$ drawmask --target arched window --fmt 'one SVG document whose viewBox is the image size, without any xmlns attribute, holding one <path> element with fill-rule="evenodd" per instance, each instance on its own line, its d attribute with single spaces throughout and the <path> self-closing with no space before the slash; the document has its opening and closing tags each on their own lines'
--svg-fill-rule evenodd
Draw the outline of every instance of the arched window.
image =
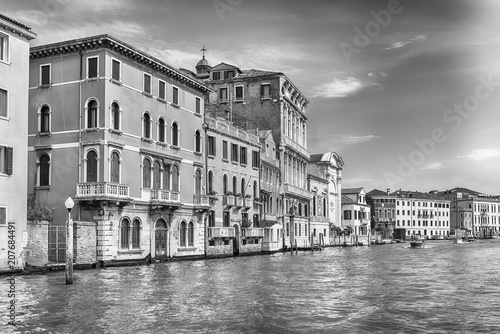
<svg viewBox="0 0 500 334">
<path fill-rule="evenodd" d="M 88 102 L 87 107 L 87 128 L 97 128 L 98 124 L 97 123 L 97 114 L 98 106 L 96 100 L 92 100 Z"/>
<path fill-rule="evenodd" d="M 47 106 L 43 106 L 40 112 L 40 132 L 43 133 L 49 133 L 50 131 L 50 108 Z"/>
<path fill-rule="evenodd" d="M 156 223 L 155 225 L 155 229 L 166 229 L 167 227 L 166 223 L 163 219 L 159 219 Z"/>
<path fill-rule="evenodd" d="M 121 223 L 120 238 L 120 248 L 124 249 L 128 249 L 129 247 L 129 238 L 130 222 L 127 218 L 123 219 Z"/>
<path fill-rule="evenodd" d="M 137 249 L 141 248 L 140 247 L 140 222 L 138 219 L 134 219 L 133 223 L 132 232 L 132 248 Z"/>
<path fill-rule="evenodd" d="M 179 130 L 178 126 L 176 122 L 175 121 L 172 125 L 172 145 L 175 146 L 179 146 Z"/>
<path fill-rule="evenodd" d="M 201 153 L 201 135 L 199 131 L 197 130 L 195 133 L 195 152 Z"/>
<path fill-rule="evenodd" d="M 223 193 L 224 195 L 227 194 L 228 190 L 228 176 L 225 174 L 224 173 L 223 180 Z"/>
<path fill-rule="evenodd" d="M 161 185 L 161 174 L 160 176 L 161 171 L 161 167 L 159 161 L 155 161 L 153 165 L 153 189 L 160 189 Z"/>
<path fill-rule="evenodd" d="M 316 216 L 316 196 L 313 196 L 312 213 L 313 216 Z"/>
<path fill-rule="evenodd" d="M 241 183 L 241 192 L 242 196 L 245 196 L 246 189 L 245 178 L 242 178 Z"/>
<path fill-rule="evenodd" d="M 50 184 L 50 159 L 48 155 L 44 154 L 45 155 L 40 156 L 39 161 L 40 162 L 39 169 L 40 174 L 39 177 L 39 186 L 49 186 Z"/>
<path fill-rule="evenodd" d="M 168 190 L 170 190 L 170 172 L 171 170 L 170 165 L 166 165 L 164 166 L 163 177 L 163 189 Z"/>
<path fill-rule="evenodd" d="M 120 181 L 120 158 L 118 153 L 114 151 L 111 155 L 110 175 L 110 182 L 117 183 L 121 182 Z"/>
<path fill-rule="evenodd" d="M 114 102 L 113 102 L 111 106 L 111 123 L 112 129 L 116 130 L 120 130 L 120 109 L 118 103 Z"/>
<path fill-rule="evenodd" d="M 158 141 L 161 142 L 165 142 L 165 120 L 162 118 L 160 118 L 158 122 Z"/>
<path fill-rule="evenodd" d="M 213 172 L 211 171 L 209 171 L 208 176 L 208 191 L 210 195 L 214 190 L 213 189 Z"/>
<path fill-rule="evenodd" d="M 201 195 L 201 190 L 202 174 L 200 169 L 197 169 L 195 173 L 195 195 L 197 196 Z"/>
<path fill-rule="evenodd" d="M 151 163 L 149 159 L 145 158 L 143 162 L 143 188 L 151 188 Z"/>
<path fill-rule="evenodd" d="M 172 186 L 172 190 L 175 191 L 179 191 L 179 170 L 177 165 L 173 165 L 171 169 Z"/>
<path fill-rule="evenodd" d="M 194 224 L 193 222 L 189 222 L 188 233 L 188 246 L 194 247 Z"/>
<path fill-rule="evenodd" d="M 182 221 L 180 227 L 180 234 L 179 239 L 180 247 L 186 247 L 186 243 L 187 231 L 186 222 Z"/>
<path fill-rule="evenodd" d="M 86 170 L 86 182 L 97 182 L 97 171 L 98 167 L 97 158 L 97 153 L 93 150 L 92 150 L 87 153 Z"/>
<path fill-rule="evenodd" d="M 235 176 L 233 176 L 233 192 L 235 196 L 238 192 L 237 190 L 238 186 L 237 183 L 238 185 L 237 177 Z"/>
<path fill-rule="evenodd" d="M 323 216 L 326 217 L 327 215 L 327 207 L 326 198 L 323 198 Z"/>
<path fill-rule="evenodd" d="M 150 116 L 146 111 L 143 116 L 143 137 L 146 138 L 150 139 L 151 137 L 151 120 Z"/>
</svg>

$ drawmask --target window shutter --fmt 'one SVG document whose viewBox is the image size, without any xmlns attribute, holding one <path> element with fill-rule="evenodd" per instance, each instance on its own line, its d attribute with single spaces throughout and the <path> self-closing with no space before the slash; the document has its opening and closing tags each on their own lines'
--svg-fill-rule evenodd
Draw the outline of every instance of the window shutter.
<svg viewBox="0 0 500 334">
<path fill-rule="evenodd" d="M 11 147 L 6 147 L 5 152 L 5 166 L 6 174 L 8 175 L 12 175 L 13 169 L 13 148 Z"/>
</svg>

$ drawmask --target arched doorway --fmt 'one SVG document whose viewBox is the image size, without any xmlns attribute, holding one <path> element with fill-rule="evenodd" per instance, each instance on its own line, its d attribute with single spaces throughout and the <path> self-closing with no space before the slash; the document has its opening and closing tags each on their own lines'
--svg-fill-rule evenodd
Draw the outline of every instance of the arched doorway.
<svg viewBox="0 0 500 334">
<path fill-rule="evenodd" d="M 240 234 L 239 226 L 236 223 L 234 226 L 235 231 L 235 235 L 233 241 L 233 255 L 239 255 Z"/>
<path fill-rule="evenodd" d="M 163 262 L 168 256 L 168 231 L 167 224 L 164 219 L 159 219 L 155 225 L 155 253 L 154 257 L 158 259 Z"/>
</svg>

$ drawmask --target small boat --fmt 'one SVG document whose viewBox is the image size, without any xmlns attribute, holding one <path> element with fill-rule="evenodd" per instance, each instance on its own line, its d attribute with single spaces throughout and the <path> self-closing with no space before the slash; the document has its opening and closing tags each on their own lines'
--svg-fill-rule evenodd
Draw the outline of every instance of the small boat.
<svg viewBox="0 0 500 334">
<path fill-rule="evenodd" d="M 410 247 L 413 248 L 423 248 L 425 247 L 425 243 L 423 239 L 415 239 L 410 241 Z"/>
</svg>

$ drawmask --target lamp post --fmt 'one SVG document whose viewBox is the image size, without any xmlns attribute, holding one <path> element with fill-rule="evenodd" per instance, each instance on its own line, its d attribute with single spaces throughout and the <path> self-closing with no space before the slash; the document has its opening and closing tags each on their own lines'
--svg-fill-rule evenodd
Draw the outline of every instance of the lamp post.
<svg viewBox="0 0 500 334">
<path fill-rule="evenodd" d="M 71 211 L 74 205 L 74 202 L 69 195 L 65 202 L 65 206 L 68 211 L 68 219 L 66 225 L 67 229 L 66 230 L 66 263 L 65 267 L 66 277 L 66 285 L 73 285 L 73 226 L 71 216 Z"/>
</svg>

